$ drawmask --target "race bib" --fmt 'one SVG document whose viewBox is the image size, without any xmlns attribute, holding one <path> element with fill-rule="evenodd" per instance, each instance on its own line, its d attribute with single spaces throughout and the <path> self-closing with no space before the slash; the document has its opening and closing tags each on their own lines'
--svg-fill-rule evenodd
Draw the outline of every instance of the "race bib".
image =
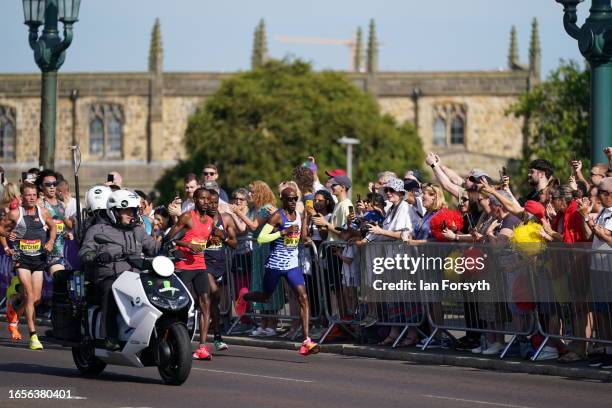
<svg viewBox="0 0 612 408">
<path fill-rule="evenodd" d="M 212 243 L 206 246 L 206 249 L 211 250 L 220 249 L 224 246 L 223 245 L 221 242 L 217 244 L 212 244 Z"/>
<path fill-rule="evenodd" d="M 299 243 L 300 239 L 299 235 L 294 235 L 292 236 L 288 236 L 284 237 L 284 245 L 287 247 L 297 247 Z"/>
<path fill-rule="evenodd" d="M 37 254 L 41 251 L 42 245 L 41 240 L 20 240 L 19 245 L 19 249 L 25 254 Z"/>
<path fill-rule="evenodd" d="M 201 249 L 204 250 L 207 248 L 207 241 L 202 241 L 194 239 L 194 240 L 191 241 L 192 244 L 199 245 L 203 248 Z"/>
<path fill-rule="evenodd" d="M 54 222 L 56 225 L 56 230 L 57 234 L 60 234 L 64 232 L 65 226 L 64 222 L 61 220 L 54 220 Z"/>
</svg>

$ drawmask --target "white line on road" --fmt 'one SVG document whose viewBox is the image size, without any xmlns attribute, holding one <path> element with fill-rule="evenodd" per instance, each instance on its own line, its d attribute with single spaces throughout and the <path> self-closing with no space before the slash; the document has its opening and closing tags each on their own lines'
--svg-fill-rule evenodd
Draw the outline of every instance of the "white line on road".
<svg viewBox="0 0 612 408">
<path fill-rule="evenodd" d="M 531 408 L 531 407 L 509 404 L 490 402 L 476 400 L 464 399 L 449 397 L 440 396 L 424 394 L 423 397 L 449 400 L 456 401 L 473 403 L 485 405 L 491 405 L 512 408 Z"/>
<path fill-rule="evenodd" d="M 227 371 L 210 369 L 196 368 L 191 368 L 194 370 L 213 372 L 227 374 L 240 375 L 245 376 L 258 377 L 267 379 L 280 380 L 297 382 L 308 383 L 312 383 L 315 381 L 297 379 L 289 378 L 277 377 L 246 373 Z"/>
</svg>

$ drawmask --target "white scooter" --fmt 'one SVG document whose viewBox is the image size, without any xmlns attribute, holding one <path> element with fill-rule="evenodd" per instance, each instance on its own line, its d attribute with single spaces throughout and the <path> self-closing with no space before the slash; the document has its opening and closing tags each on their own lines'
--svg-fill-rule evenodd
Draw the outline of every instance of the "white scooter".
<svg viewBox="0 0 612 408">
<path fill-rule="evenodd" d="M 174 264 L 168 256 L 158 256 L 153 258 L 129 257 L 124 258 L 128 263 L 143 272 L 124 271 L 113 284 L 112 291 L 119 310 L 118 320 L 120 349 L 115 352 L 107 350 L 100 332 L 102 323 L 101 305 L 91 305 L 91 296 L 87 302 L 81 273 L 76 272 L 70 276 L 68 281 L 70 302 L 62 305 L 54 302 L 52 311 L 53 341 L 72 348 L 74 362 L 81 373 L 87 375 L 99 375 L 108 364 L 138 367 L 157 366 L 162 379 L 166 384 L 181 385 L 188 377 L 192 366 L 191 343 L 195 329 L 194 302 L 187 288 L 174 273 Z M 112 242 L 107 236 L 97 235 L 93 238 L 99 245 Z"/>
</svg>

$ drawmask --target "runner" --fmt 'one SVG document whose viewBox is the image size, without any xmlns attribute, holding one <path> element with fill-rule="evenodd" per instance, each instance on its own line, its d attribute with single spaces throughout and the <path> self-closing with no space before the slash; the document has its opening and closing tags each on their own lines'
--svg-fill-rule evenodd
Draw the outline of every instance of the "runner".
<svg viewBox="0 0 612 408">
<path fill-rule="evenodd" d="M 17 312 L 18 318 L 25 311 L 27 324 L 30 335 L 30 349 L 39 350 L 43 348 L 36 334 L 35 321 L 35 307 L 41 297 L 43 278 L 43 272 L 46 266 L 47 257 L 45 252 L 53 252 L 56 235 L 56 225 L 48 212 L 37 205 L 37 189 L 35 185 L 26 182 L 21 185 L 22 205 L 19 209 L 15 227 L 10 237 L 15 240 L 14 246 L 16 250 L 14 255 L 16 271 L 24 291 L 25 300 Z M 21 338 L 16 322 L 11 322 L 8 327 L 14 340 L 20 340 Z"/>
<path fill-rule="evenodd" d="M 207 275 L 203 251 L 213 230 L 213 220 L 206 214 L 210 201 L 210 193 L 201 187 L 194 192 L 195 209 L 181 215 L 178 221 L 172 228 L 166 238 L 171 241 L 179 232 L 185 232 L 184 238 L 176 241 L 177 247 L 182 250 L 185 260 L 181 260 L 176 263 L 176 273 L 186 286 L 192 289 L 200 307 L 200 343 L 198 348 L 193 354 L 193 359 L 204 360 L 211 360 L 212 358 L 205 344 L 209 328 L 210 312 L 210 287 Z"/>
<path fill-rule="evenodd" d="M 285 277 L 293 289 L 299 301 L 302 329 L 305 339 L 299 351 L 304 356 L 319 352 L 319 346 L 309 338 L 309 303 L 302 269 L 299 264 L 299 256 L 298 247 L 301 237 L 306 239 L 306 228 L 303 228 L 301 216 L 295 211 L 298 198 L 297 191 L 291 187 L 287 187 L 281 193 L 282 209 L 274 213 L 268 222 L 263 228 L 258 238 L 259 243 L 265 243 L 272 242 L 271 249 L 265 265 L 265 272 L 263 282 L 263 292 L 252 292 L 244 295 L 244 300 L 248 301 L 265 302 L 269 299 L 277 286 L 281 277 Z"/>
<path fill-rule="evenodd" d="M 227 253 L 226 246 L 233 248 L 237 247 L 237 242 L 234 223 L 231 217 L 227 214 L 222 214 L 218 212 L 219 197 L 219 193 L 213 190 L 209 190 L 210 198 L 207 214 L 212 218 L 214 223 L 213 232 L 204 253 L 210 288 L 211 305 L 210 306 L 211 323 L 213 329 L 215 350 L 218 351 L 228 350 L 228 345 L 222 341 L 220 329 L 220 311 L 219 306 L 221 299 L 221 290 L 219 290 L 219 285 L 227 285 L 230 283 L 222 280 L 227 271 Z"/>
<path fill-rule="evenodd" d="M 58 199 L 57 192 L 58 181 L 57 180 L 57 174 L 51 170 L 44 170 L 38 177 L 39 188 L 43 194 L 43 204 L 55 223 L 57 235 L 53 249 L 47 260 L 47 266 L 48 270 L 51 275 L 60 270 L 64 270 L 66 263 L 64 257 L 64 249 L 65 239 L 72 239 L 72 235 L 67 231 L 72 228 L 72 220 L 66 216 L 66 210 L 64 204 Z"/>
</svg>

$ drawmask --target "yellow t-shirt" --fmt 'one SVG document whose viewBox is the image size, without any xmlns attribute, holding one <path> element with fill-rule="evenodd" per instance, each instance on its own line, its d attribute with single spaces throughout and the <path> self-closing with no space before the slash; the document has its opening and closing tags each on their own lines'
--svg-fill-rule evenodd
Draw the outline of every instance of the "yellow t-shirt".
<svg viewBox="0 0 612 408">
<path fill-rule="evenodd" d="M 353 205 L 350 199 L 346 198 L 346 199 L 342 201 L 337 203 L 334 208 L 331 219 L 331 224 L 335 227 L 340 227 L 347 228 L 347 219 L 349 212 L 349 207 Z M 340 236 L 333 232 L 329 230 L 327 241 L 339 241 L 341 240 Z"/>
</svg>

